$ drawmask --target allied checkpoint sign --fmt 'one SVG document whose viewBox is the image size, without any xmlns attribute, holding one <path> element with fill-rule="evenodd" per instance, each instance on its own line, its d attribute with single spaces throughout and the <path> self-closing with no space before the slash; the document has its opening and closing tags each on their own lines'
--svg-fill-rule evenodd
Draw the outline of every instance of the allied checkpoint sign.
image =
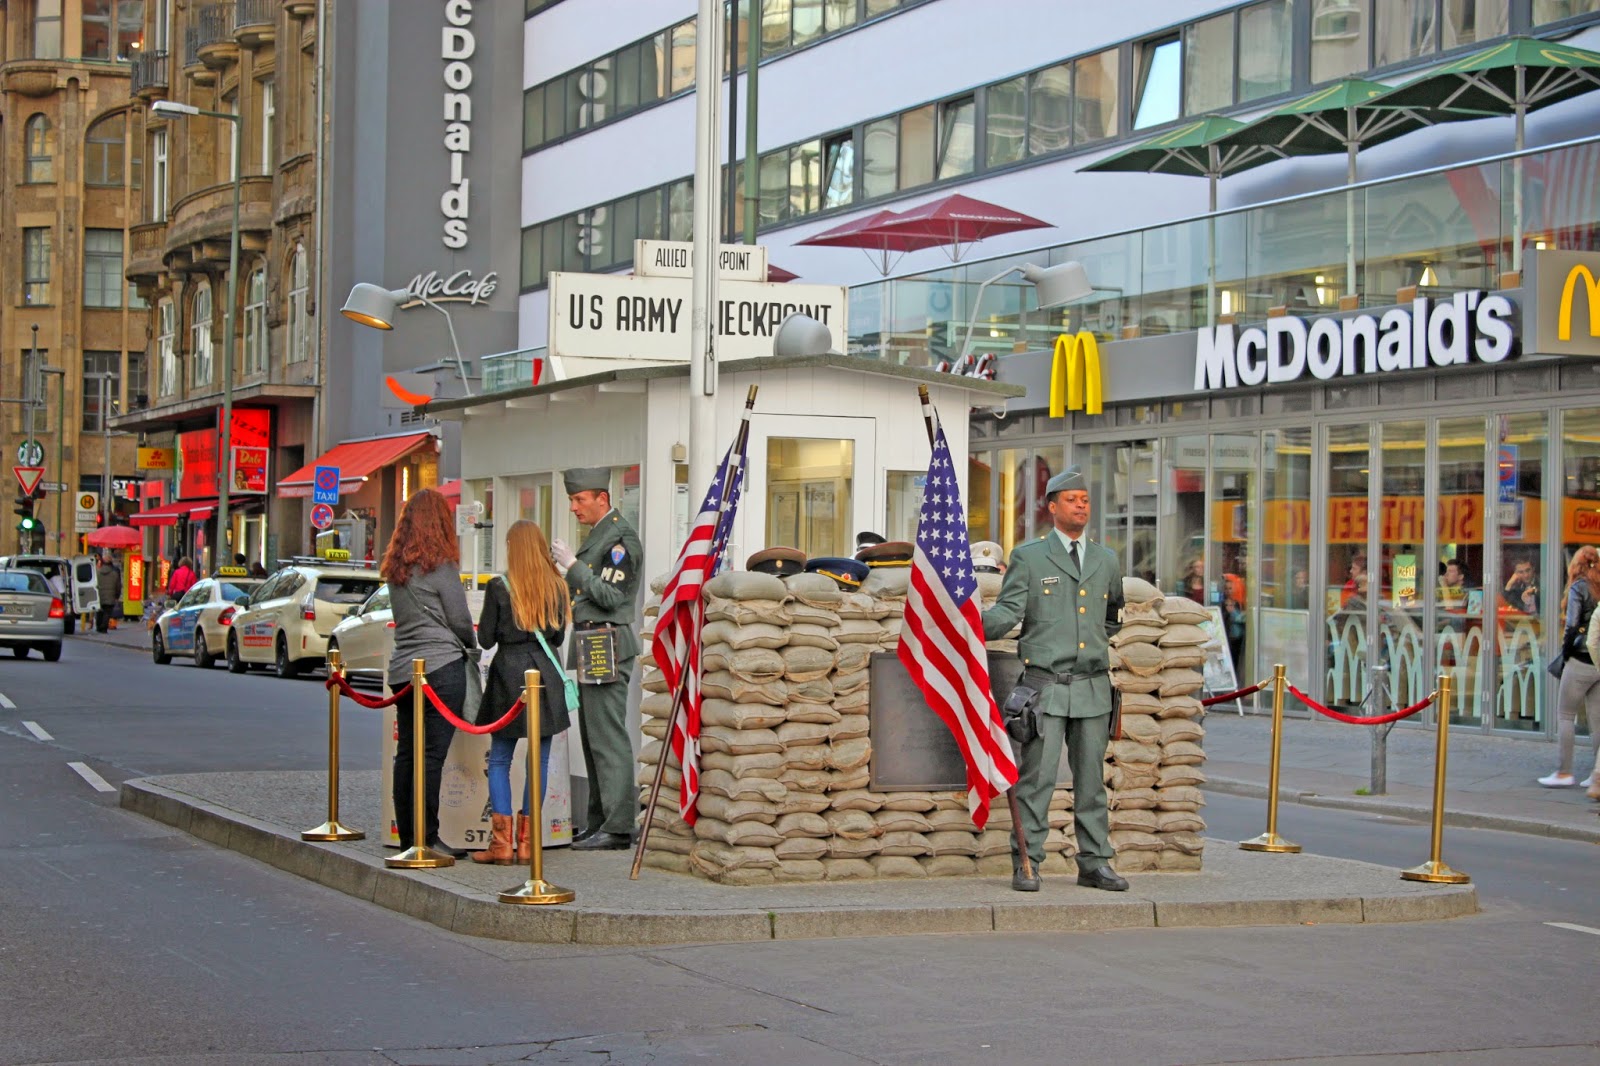
<svg viewBox="0 0 1600 1066">
<path fill-rule="evenodd" d="M 685 363 L 690 358 L 692 279 L 677 277 L 635 277 L 553 272 L 549 276 L 549 313 L 548 352 L 552 372 L 558 380 L 636 366 Z M 784 319 L 795 312 L 807 315 L 828 326 L 834 350 L 845 351 L 847 298 L 844 286 L 781 284 L 738 280 L 719 278 L 714 319 L 719 361 L 772 356 L 773 338 Z"/>
</svg>

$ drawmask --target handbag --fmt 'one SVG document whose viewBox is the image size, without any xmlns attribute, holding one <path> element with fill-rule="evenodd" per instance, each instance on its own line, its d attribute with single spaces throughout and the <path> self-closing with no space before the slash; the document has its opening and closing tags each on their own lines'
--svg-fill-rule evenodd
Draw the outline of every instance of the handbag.
<svg viewBox="0 0 1600 1066">
<path fill-rule="evenodd" d="M 580 697 L 578 683 L 562 668 L 558 658 L 554 654 L 541 632 L 536 631 L 535 635 L 542 649 L 554 665 L 562 678 L 564 695 L 566 706 L 569 713 L 574 714 L 578 712 L 580 704 Z"/>
<path fill-rule="evenodd" d="M 481 665 L 482 649 L 477 647 L 468 648 L 449 626 L 443 618 L 413 593 L 412 598 L 426 613 L 452 635 L 463 652 L 465 676 L 465 692 L 461 718 L 470 724 L 477 725 L 484 694 Z"/>
</svg>

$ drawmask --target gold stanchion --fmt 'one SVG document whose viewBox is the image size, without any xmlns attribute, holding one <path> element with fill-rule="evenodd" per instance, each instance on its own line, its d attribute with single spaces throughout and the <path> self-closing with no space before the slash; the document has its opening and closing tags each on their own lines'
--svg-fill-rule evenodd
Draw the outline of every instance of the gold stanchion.
<svg viewBox="0 0 1600 1066">
<path fill-rule="evenodd" d="M 402 869 L 423 869 L 454 866 L 454 858 L 432 850 L 426 844 L 426 828 L 424 770 L 426 748 L 424 728 L 425 678 L 425 659 L 413 659 L 412 683 L 413 703 L 413 741 L 412 745 L 413 785 L 412 809 L 413 837 L 412 846 L 385 861 L 386 867 Z"/>
<path fill-rule="evenodd" d="M 339 718 L 341 694 L 338 684 L 344 677 L 341 653 L 335 648 L 328 652 L 328 674 L 333 686 L 329 688 L 329 756 L 328 817 L 325 823 L 301 833 L 302 840 L 311 841 L 339 841 L 365 839 L 364 831 L 343 826 L 338 819 L 340 740 Z"/>
<path fill-rule="evenodd" d="M 525 700 L 527 728 L 527 776 L 529 799 L 529 811 L 530 877 L 522 886 L 499 893 L 498 901 L 511 904 L 558 904 L 572 902 L 575 898 L 574 891 L 551 884 L 543 879 L 542 862 L 542 794 L 543 784 L 539 762 L 540 736 L 540 676 L 538 671 L 525 671 Z"/>
<path fill-rule="evenodd" d="M 1469 876 L 1446 865 L 1441 858 L 1445 794 L 1449 716 L 1452 699 L 1452 687 L 1450 674 L 1440 674 L 1438 684 L 1436 761 L 1431 831 L 1430 860 L 1418 866 L 1401 872 L 1402 879 L 1433 883 L 1462 884 L 1471 882 Z"/>
<path fill-rule="evenodd" d="M 1240 843 L 1239 847 L 1244 850 L 1277 853 L 1300 853 L 1301 846 L 1286 840 L 1277 834 L 1277 821 L 1284 700 L 1287 685 L 1284 664 L 1275 664 L 1273 682 L 1273 710 L 1271 752 L 1270 759 L 1267 832 L 1257 837 Z"/>
</svg>

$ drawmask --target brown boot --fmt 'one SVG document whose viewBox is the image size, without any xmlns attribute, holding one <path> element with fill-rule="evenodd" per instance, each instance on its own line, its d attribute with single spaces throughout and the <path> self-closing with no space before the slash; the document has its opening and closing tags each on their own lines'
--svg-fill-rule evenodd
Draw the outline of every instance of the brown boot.
<svg viewBox="0 0 1600 1066">
<path fill-rule="evenodd" d="M 525 814 L 518 817 L 515 854 L 517 864 L 527 864 L 531 862 L 531 850 L 529 841 L 530 819 Z"/>
<path fill-rule="evenodd" d="M 512 815 L 491 814 L 491 843 L 485 851 L 472 853 L 471 858 L 475 863 L 503 865 L 511 865 L 513 861 L 512 834 Z"/>
</svg>

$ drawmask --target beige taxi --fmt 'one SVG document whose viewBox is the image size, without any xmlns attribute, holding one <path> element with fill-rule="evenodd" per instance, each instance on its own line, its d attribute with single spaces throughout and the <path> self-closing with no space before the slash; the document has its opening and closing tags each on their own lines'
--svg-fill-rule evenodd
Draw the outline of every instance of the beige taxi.
<svg viewBox="0 0 1600 1066">
<path fill-rule="evenodd" d="M 306 669 L 324 665 L 329 638 L 335 626 L 349 615 L 351 608 L 364 603 L 383 582 L 376 570 L 315 561 L 297 561 L 269 576 L 252 594 L 248 606 L 234 616 L 227 640 L 227 659 L 229 671 L 242 674 L 251 668 L 271 666 L 279 678 L 291 678 Z"/>
</svg>

